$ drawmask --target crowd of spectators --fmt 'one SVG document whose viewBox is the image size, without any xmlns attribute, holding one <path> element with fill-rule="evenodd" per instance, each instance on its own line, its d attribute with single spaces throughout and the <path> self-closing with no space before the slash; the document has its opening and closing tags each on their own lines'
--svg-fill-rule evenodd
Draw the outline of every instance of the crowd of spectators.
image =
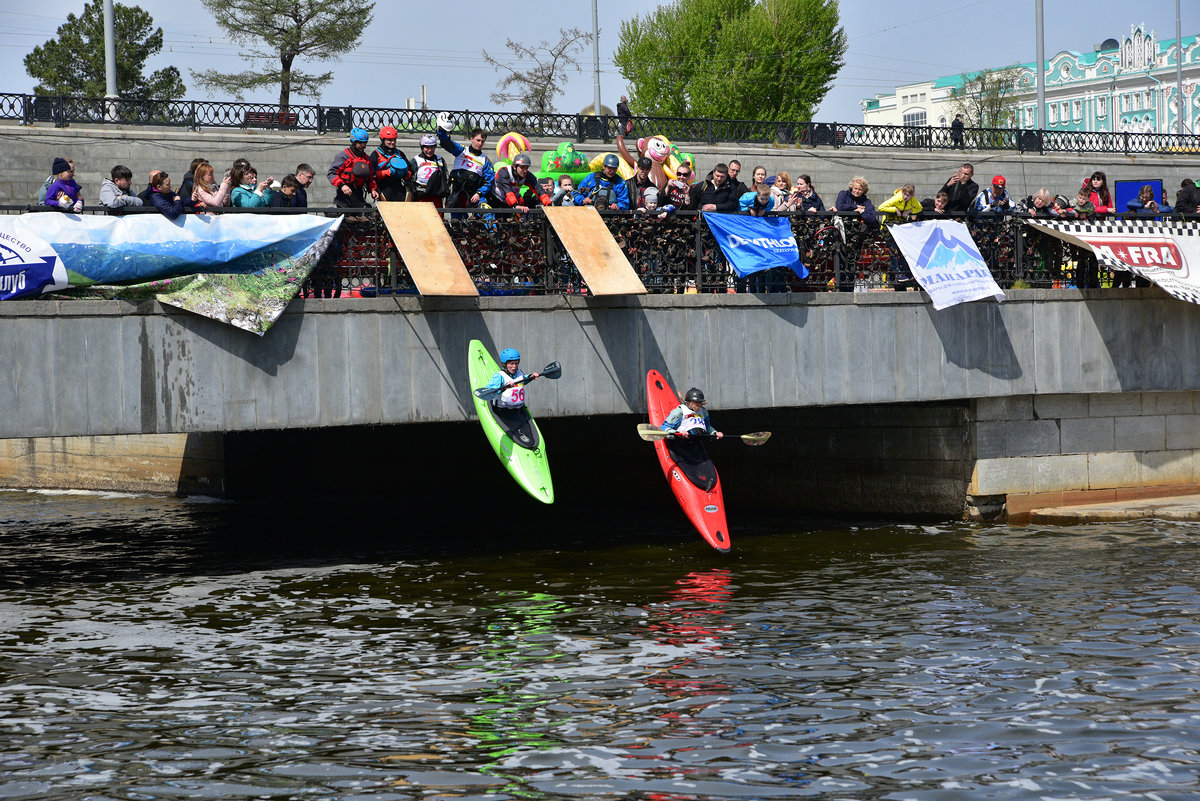
<svg viewBox="0 0 1200 801">
<path fill-rule="evenodd" d="M 369 131 L 352 128 L 349 145 L 334 155 L 326 173 L 333 207 L 362 208 L 374 201 L 427 201 L 441 208 L 508 208 L 523 212 L 540 205 L 592 205 L 600 209 L 624 210 L 661 217 L 679 211 L 742 213 L 751 215 L 836 212 L 883 224 L 958 215 L 1011 214 L 1045 218 L 1084 219 L 1125 212 L 1158 217 L 1175 213 L 1194 214 L 1200 206 L 1200 188 L 1190 179 L 1183 180 L 1172 205 L 1148 184 L 1122 209 L 1117 209 L 1104 172 L 1095 170 L 1072 194 L 1055 194 L 1043 187 L 1024 199 L 1012 196 L 1003 175 L 997 175 L 981 189 L 974 179 L 974 165 L 964 162 L 933 195 L 920 200 L 912 182 L 895 189 L 888 200 L 875 204 L 866 177 L 856 176 L 827 205 L 808 174 L 793 176 L 782 170 L 771 176 L 763 165 L 751 168 L 749 186 L 741 180 L 743 165 L 736 159 L 718 163 L 701 179 L 694 163 L 685 162 L 669 175 L 644 154 L 633 163 L 633 176 L 622 180 L 618 155 L 605 155 L 600 168 L 577 183 L 569 176 L 538 179 L 526 152 L 497 169 L 485 153 L 487 133 L 475 127 L 464 144 L 453 140 L 444 119 L 435 133 L 421 135 L 413 158 L 397 147 L 399 133 L 390 125 L 379 129 L 379 146 L 369 152 Z M 101 185 L 98 202 L 109 214 L 121 214 L 137 206 L 152 207 L 172 220 L 187 212 L 211 212 L 227 207 L 308 208 L 315 169 L 305 162 L 280 180 L 260 174 L 247 159 L 237 159 L 217 181 L 215 167 L 204 157 L 196 157 L 177 183 L 164 169 L 150 170 L 145 188 L 134 193 L 132 170 L 117 164 Z M 74 161 L 56 157 L 37 202 L 47 208 L 78 213 L 85 207 L 84 191 L 76 182 Z M 438 145 L 455 156 L 452 167 L 436 152 Z"/>
</svg>

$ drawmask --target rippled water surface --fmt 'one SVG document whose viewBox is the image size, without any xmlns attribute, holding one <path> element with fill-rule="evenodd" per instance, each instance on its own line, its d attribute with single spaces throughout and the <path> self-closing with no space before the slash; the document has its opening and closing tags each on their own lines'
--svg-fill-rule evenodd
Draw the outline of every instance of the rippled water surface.
<svg viewBox="0 0 1200 801">
<path fill-rule="evenodd" d="M 246 505 L 138 498 L 0 493 L 0 798 L 113 799 L 243 798 L 738 799 L 808 796 L 841 799 L 1195 799 L 1200 769 L 1200 526 L 1158 523 L 1055 529 L 756 521 L 735 527 L 734 553 L 721 557 L 688 531 L 677 511 L 615 526 L 583 514 L 573 527 L 480 508 L 478 526 L 406 528 L 402 506 L 371 513 L 335 502 Z"/>
</svg>

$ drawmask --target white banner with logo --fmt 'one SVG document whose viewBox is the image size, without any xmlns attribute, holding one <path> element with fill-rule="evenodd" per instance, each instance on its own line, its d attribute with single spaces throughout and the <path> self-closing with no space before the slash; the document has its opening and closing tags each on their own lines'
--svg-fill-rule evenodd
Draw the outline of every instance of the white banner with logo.
<svg viewBox="0 0 1200 801">
<path fill-rule="evenodd" d="M 1046 221 L 1026 221 L 1034 228 L 1095 253 L 1098 262 L 1116 270 L 1130 271 L 1151 281 L 1173 296 L 1194 303 L 1200 303 L 1200 271 L 1193 273 L 1191 267 L 1200 268 L 1200 227 L 1193 223 L 1147 220 L 1112 220 L 1080 222 Z"/>
<path fill-rule="evenodd" d="M 1006 297 L 993 277 L 977 246 L 965 225 L 957 221 L 931 220 L 890 226 L 888 230 L 905 258 L 916 281 L 930 296 L 935 308 L 940 310 L 959 303 L 992 298 L 1002 302 Z"/>
</svg>

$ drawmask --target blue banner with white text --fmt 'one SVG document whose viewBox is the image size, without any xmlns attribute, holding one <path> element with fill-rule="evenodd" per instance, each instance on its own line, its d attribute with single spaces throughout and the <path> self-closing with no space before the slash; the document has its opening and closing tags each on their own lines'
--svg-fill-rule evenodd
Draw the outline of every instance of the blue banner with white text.
<svg viewBox="0 0 1200 801">
<path fill-rule="evenodd" d="M 807 277 L 809 273 L 801 260 L 796 240 L 787 217 L 763 217 L 705 212 L 703 216 L 731 266 L 739 278 L 764 270 L 782 266 L 790 268 L 802 279 Z"/>
</svg>

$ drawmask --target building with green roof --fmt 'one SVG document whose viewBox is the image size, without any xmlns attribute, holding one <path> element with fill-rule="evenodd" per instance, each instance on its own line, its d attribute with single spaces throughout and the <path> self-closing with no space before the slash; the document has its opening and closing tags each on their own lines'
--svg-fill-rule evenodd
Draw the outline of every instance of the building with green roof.
<svg viewBox="0 0 1200 801">
<path fill-rule="evenodd" d="M 1183 37 L 1181 48 L 1174 39 L 1161 41 L 1143 25 L 1133 25 L 1121 40 L 1108 39 L 1089 52 L 1062 51 L 1047 60 L 1045 79 L 1046 108 L 1040 127 L 1053 131 L 1082 131 L 1175 133 L 1178 108 L 1182 104 L 1186 132 L 1200 132 L 1200 39 L 1196 36 Z M 953 75 L 896 87 L 896 92 L 862 100 L 864 123 L 875 125 L 948 126 L 957 111 L 953 95 L 963 87 L 964 75 Z M 1036 82 L 1034 62 L 1014 66 L 1015 83 L 1013 101 L 1015 116 L 1011 127 L 1035 128 Z M 1183 95 L 1176 81 L 1176 62 L 1182 50 Z"/>
</svg>

